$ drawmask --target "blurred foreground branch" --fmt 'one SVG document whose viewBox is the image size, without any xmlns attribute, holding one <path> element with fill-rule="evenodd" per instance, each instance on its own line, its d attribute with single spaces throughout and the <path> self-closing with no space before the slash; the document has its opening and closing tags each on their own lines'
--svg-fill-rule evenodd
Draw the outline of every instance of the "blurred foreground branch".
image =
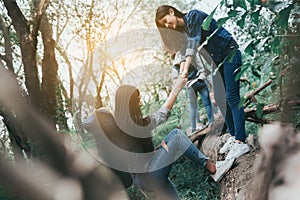
<svg viewBox="0 0 300 200">
<path fill-rule="evenodd" d="M 13 193 L 14 195 L 24 197 L 30 199 L 72 199 L 76 200 L 123 199 L 128 199 L 124 190 L 120 190 L 121 184 L 117 177 L 106 167 L 96 162 L 90 155 L 83 151 L 75 151 L 72 147 L 72 142 L 68 135 L 59 133 L 46 121 L 42 114 L 30 107 L 23 101 L 14 77 L 6 71 L 0 62 L 0 105 L 5 106 L 5 110 L 14 110 L 6 115 L 7 120 L 15 120 L 17 125 L 22 127 L 23 133 L 27 137 L 37 146 L 42 156 L 39 161 L 29 160 L 26 162 L 14 162 L 8 163 L 0 157 L 0 183 Z"/>
</svg>

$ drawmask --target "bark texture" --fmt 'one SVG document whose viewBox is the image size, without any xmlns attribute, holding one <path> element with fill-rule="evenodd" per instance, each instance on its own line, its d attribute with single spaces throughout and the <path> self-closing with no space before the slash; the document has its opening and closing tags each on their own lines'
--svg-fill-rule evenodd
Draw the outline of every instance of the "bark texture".
<svg viewBox="0 0 300 200">
<path fill-rule="evenodd" d="M 244 200 L 281 199 L 296 199 L 300 196 L 300 192 L 299 188 L 300 182 L 296 177 L 300 175 L 299 171 L 300 161 L 299 157 L 300 153 L 300 135 L 296 133 L 294 127 L 290 124 L 282 124 L 276 122 L 263 125 L 257 135 L 250 134 L 247 138 L 247 143 L 250 147 L 250 152 L 238 158 L 235 162 L 232 167 L 219 182 L 221 200 Z M 216 120 L 215 127 L 205 129 L 189 137 L 192 141 L 200 146 L 203 153 L 207 155 L 215 161 L 224 160 L 226 155 L 217 154 L 230 135 L 228 133 L 221 134 L 218 127 L 222 126 L 224 122 L 220 116 Z M 285 198 L 284 194 L 288 196 Z"/>
</svg>

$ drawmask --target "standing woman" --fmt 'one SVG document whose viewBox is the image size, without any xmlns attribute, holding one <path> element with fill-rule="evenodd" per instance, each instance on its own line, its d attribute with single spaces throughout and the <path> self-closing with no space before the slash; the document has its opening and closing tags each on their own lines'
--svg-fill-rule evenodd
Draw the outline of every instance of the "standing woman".
<svg viewBox="0 0 300 200">
<path fill-rule="evenodd" d="M 239 70 L 242 63 L 241 57 L 241 53 L 236 42 L 228 31 L 222 27 L 218 27 L 217 23 L 213 18 L 207 31 L 201 26 L 208 15 L 200 10 L 192 10 L 187 13 L 182 13 L 172 6 L 164 5 L 158 7 L 156 12 L 155 21 L 161 35 L 163 41 L 171 39 L 160 29 L 170 29 L 187 35 L 187 42 L 185 46 L 185 62 L 180 68 L 180 73 L 182 77 L 187 77 L 190 64 L 192 63 L 198 48 L 202 45 L 205 50 L 211 57 L 215 64 L 214 67 L 221 65 L 219 70 L 225 89 L 225 95 L 222 90 L 221 83 L 217 83 L 216 77 L 213 74 L 213 79 L 215 99 L 220 109 L 231 136 L 220 150 L 220 153 L 228 152 L 226 159 L 236 158 L 250 151 L 249 147 L 245 142 L 246 139 L 244 107 L 239 108 L 240 98 L 239 90 L 240 88 L 240 82 L 235 80 L 235 75 Z M 211 38 L 207 41 L 206 42 L 207 37 Z"/>
</svg>

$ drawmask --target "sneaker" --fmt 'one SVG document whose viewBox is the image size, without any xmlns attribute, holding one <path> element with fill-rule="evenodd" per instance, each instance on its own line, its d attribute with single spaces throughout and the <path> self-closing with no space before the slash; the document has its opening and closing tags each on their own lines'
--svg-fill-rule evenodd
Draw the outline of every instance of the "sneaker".
<svg viewBox="0 0 300 200">
<path fill-rule="evenodd" d="M 197 123 L 196 128 L 196 130 L 201 130 L 205 128 L 201 123 Z"/>
<path fill-rule="evenodd" d="M 216 173 L 214 175 L 210 175 L 213 179 L 215 182 L 219 182 L 230 169 L 232 166 L 235 160 L 235 158 L 231 158 L 231 159 L 221 161 L 217 161 L 216 164 Z"/>
<path fill-rule="evenodd" d="M 231 149 L 235 141 L 235 140 L 234 136 L 232 136 L 228 138 L 226 142 L 223 146 L 219 151 L 220 154 L 224 154 L 225 153 Z"/>
<path fill-rule="evenodd" d="M 228 154 L 225 159 L 237 158 L 244 154 L 248 153 L 250 150 L 249 146 L 245 143 L 234 142 L 233 146 L 232 147 L 228 153 Z"/>
</svg>

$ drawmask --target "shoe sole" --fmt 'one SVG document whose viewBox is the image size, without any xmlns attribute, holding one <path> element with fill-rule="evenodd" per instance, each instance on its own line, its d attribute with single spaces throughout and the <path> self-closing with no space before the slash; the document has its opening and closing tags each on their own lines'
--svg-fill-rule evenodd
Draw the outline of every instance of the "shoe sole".
<svg viewBox="0 0 300 200">
<path fill-rule="evenodd" d="M 213 175 L 210 175 L 213 179 L 215 182 L 219 182 L 225 175 L 232 167 L 236 159 L 234 158 L 229 162 L 231 162 L 230 165 L 228 163 L 228 168 L 223 172 L 222 172 L 221 176 L 216 179 L 215 175 L 217 174 L 217 173 Z"/>
</svg>

